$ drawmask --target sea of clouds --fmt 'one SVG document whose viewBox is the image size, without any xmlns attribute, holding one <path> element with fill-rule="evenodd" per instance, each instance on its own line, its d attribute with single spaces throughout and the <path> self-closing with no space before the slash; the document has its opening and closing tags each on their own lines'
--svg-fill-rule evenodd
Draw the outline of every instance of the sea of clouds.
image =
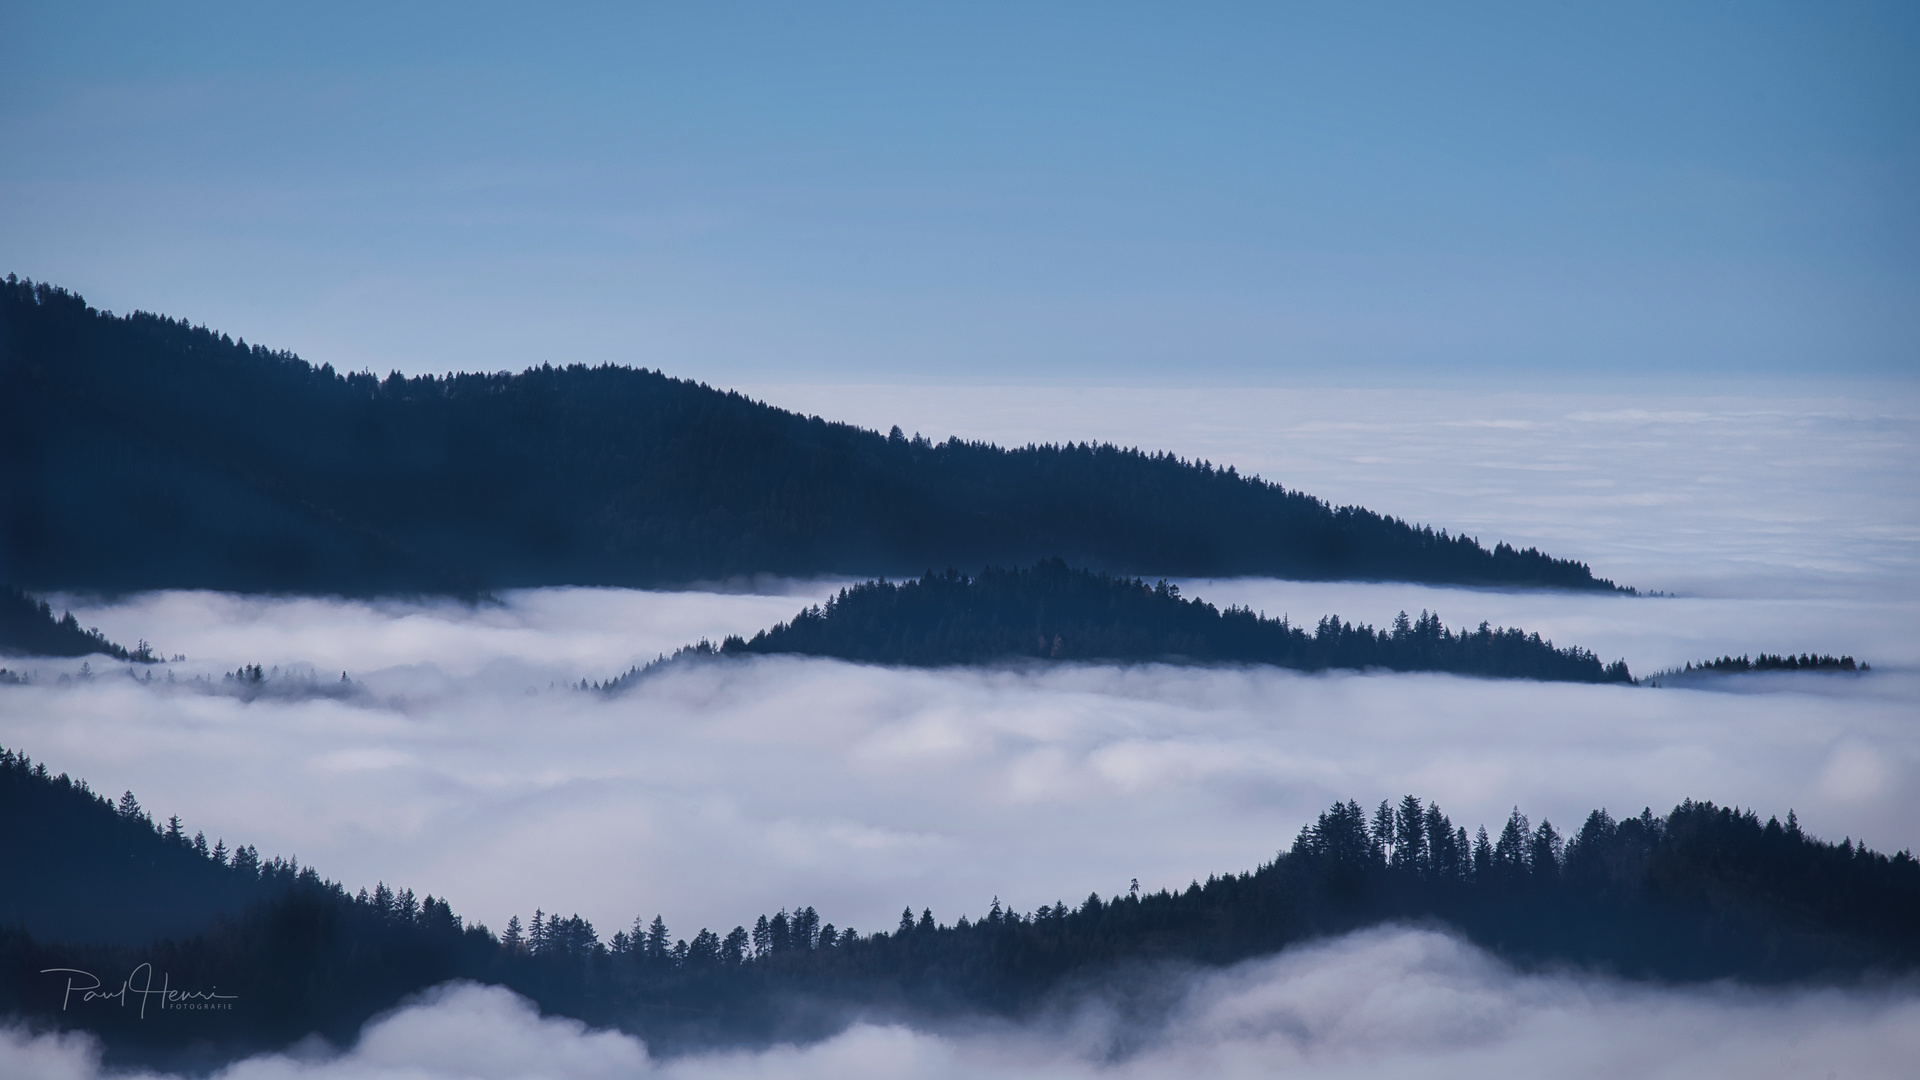
<svg viewBox="0 0 1920 1080">
<path fill-rule="evenodd" d="M 791 657 L 672 666 L 611 697 L 568 684 L 588 667 L 473 655 L 456 667 L 423 660 L 370 671 L 345 665 L 363 694 L 236 697 L 193 683 L 143 683 L 104 667 L 92 680 L 5 688 L 0 740 L 112 794 L 131 789 L 157 817 L 180 814 L 189 830 L 298 858 L 355 888 L 381 880 L 449 899 L 457 911 L 495 926 L 538 909 L 583 913 L 606 933 L 658 912 L 684 937 L 706 924 L 719 932 L 784 906 L 812 904 L 840 927 L 889 928 L 906 904 L 947 918 L 983 914 L 994 895 L 1021 908 L 1124 891 L 1134 877 L 1153 890 L 1265 862 L 1330 801 L 1435 798 L 1460 824 L 1497 826 L 1513 805 L 1568 830 L 1596 806 L 1627 814 L 1693 797 L 1799 815 L 1811 830 L 1895 849 L 1920 844 L 1920 741 L 1913 728 L 1916 675 L 1895 667 L 1863 677 L 1801 675 L 1760 694 L 1353 673 L 1302 674 L 1272 668 L 1078 665 L 939 670 L 894 669 Z M 408 630 L 431 655 L 448 651 L 427 630 L 439 625 L 470 648 L 474 632 L 453 609 Z"/>
<path fill-rule="evenodd" d="M 1052 400 L 1017 394 L 854 388 L 837 414 L 874 424 L 883 405 L 908 429 L 1002 439 L 1113 438 L 1233 463 L 1331 498 L 1590 560 L 1599 574 L 1678 596 L 1630 597 L 1237 579 L 1181 582 L 1186 593 L 1310 621 L 1328 612 L 1376 623 L 1429 608 L 1453 625 L 1516 624 L 1650 671 L 1730 651 L 1845 651 L 1876 666 L 1867 677 L 1795 676 L 1676 690 L 1249 668 L 1070 665 L 914 672 L 787 657 L 667 668 L 614 696 L 578 689 L 699 638 L 753 632 L 834 591 L 840 582 L 768 582 L 730 591 L 525 590 L 482 605 L 168 592 L 115 599 L 55 598 L 114 639 L 188 657 L 140 682 L 105 661 L 4 661 L 33 681 L 0 688 L 0 742 L 226 841 L 298 858 L 354 889 L 382 880 L 449 899 L 456 911 L 495 926 L 539 908 L 587 915 L 604 934 L 660 912 L 678 937 L 808 903 L 840 927 L 886 928 L 905 906 L 978 916 L 995 897 L 1019 907 L 1185 882 L 1265 862 L 1329 801 L 1423 795 L 1466 825 L 1497 824 L 1513 805 L 1568 830 L 1592 808 L 1662 811 L 1687 796 L 1799 816 L 1810 832 L 1892 850 L 1920 844 L 1920 590 L 1915 590 L 1920 412 L 1910 397 L 1689 399 L 1637 404 L 1580 396 L 1235 391 L 1111 391 Z M 1654 990 L 1572 975 L 1516 975 L 1462 943 L 1423 931 L 1380 931 L 1189 979 L 1177 1016 L 1136 1051 L 1115 1059 L 1096 1001 L 1071 1006 L 1071 1023 L 928 1033 L 863 1025 L 822 1046 L 653 1064 L 632 1040 L 538 1017 L 499 989 L 451 988 L 377 1023 L 345 1058 L 281 1057 L 243 1063 L 236 1076 L 595 1075 L 663 1070 L 691 1075 L 1225 1073 L 1294 1064 L 1317 1076 L 1528 1072 L 1789 1075 L 1885 1071 L 1912 1052 L 1917 1003 L 1911 991 Z M 90 1075 L 85 1046 L 15 1034 L 0 1045 L 7 1075 Z M 247 698 L 224 692 L 223 672 L 260 663 L 290 692 Z M 956 399 L 972 428 L 936 424 Z M 826 413 L 798 392 L 779 402 Z"/>
</svg>

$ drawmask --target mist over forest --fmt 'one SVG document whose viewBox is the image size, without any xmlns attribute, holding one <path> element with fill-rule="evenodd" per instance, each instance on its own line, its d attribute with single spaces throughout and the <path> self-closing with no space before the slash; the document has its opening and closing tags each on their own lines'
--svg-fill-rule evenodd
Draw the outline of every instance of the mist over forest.
<svg viewBox="0 0 1920 1080">
<path fill-rule="evenodd" d="M 497 1063 L 569 1060 L 568 1075 L 821 1070 L 1142 1074 L 1338 1056 L 1365 1072 L 1401 1051 L 1488 1069 L 1530 1060 L 1609 1025 L 1642 1038 L 1645 1058 L 1593 1041 L 1591 1059 L 1648 1072 L 1793 1042 L 1871 1069 L 1897 1057 L 1914 962 L 1915 624 L 1898 585 L 1829 596 L 1817 574 L 1786 590 L 1758 577 L 1708 595 L 1638 595 L 1607 587 L 1503 588 L 1455 571 L 1401 583 L 1292 563 L 1305 581 L 1183 555 L 1164 571 L 1049 558 L 900 568 L 892 580 L 862 581 L 868 562 L 726 563 L 696 587 L 475 589 L 419 578 L 400 596 L 362 579 L 327 596 L 76 584 L 14 593 L 0 711 L 14 817 L 38 823 L 0 854 L 43 887 L 0 906 L 10 1012 L 37 1025 L 0 1034 L 0 1063 L 48 1060 L 77 1075 L 123 1063 L 277 1076 L 300 1038 L 338 1076 L 447 1068 L 450 1041 L 490 1046 Z M 118 1013 L 51 1011 L 52 967 L 125 976 L 141 964 L 250 1003 L 243 1023 L 217 1010 L 165 1028 Z M 1477 1027 L 1441 1009 L 1387 1039 L 1315 1011 L 1306 987 L 1363 998 L 1429 979 L 1444 1002 L 1498 1001 L 1512 1023 Z M 1546 472 L 1531 490 L 1597 536 L 1618 512 L 1603 489 L 1572 504 Z M 810 421 L 645 373 L 627 373 L 741 416 Z M 1867 537 L 1833 552 L 1860 581 L 1899 581 Z M 1171 476 L 1261 491 L 1234 471 L 1164 459 Z M 853 445 L 924 458 L 936 446 L 844 428 Z M 372 384 L 395 404 L 464 393 L 403 380 Z M 1671 555 L 1634 580 L 1658 591 L 1698 569 Z M 700 640 L 725 663 L 645 665 Z M 83 325 L 126 334 L 160 325 L 76 310 Z M 1687 667 L 1716 673 L 1635 687 L 1629 674 Z M 1645 440 L 1636 420 L 1617 434 L 1624 467 Z M 1374 437 L 1358 426 L 1328 461 L 1365 452 Z M 174 325 L 163 333 L 223 356 L 205 333 Z M 235 343 L 247 363 L 299 367 Z"/>
<path fill-rule="evenodd" d="M 1386 5 L 393 5 L 8 5 L 0 26 L 0 750 L 0 1080 L 1401 1080 L 1417 1078 L 1913 1080 L 1920 1057 L 1920 241 L 1920 4 Z"/>
</svg>

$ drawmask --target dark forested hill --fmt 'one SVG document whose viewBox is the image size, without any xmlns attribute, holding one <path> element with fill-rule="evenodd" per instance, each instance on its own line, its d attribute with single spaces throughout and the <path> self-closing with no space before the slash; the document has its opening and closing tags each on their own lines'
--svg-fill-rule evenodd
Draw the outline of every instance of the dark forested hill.
<svg viewBox="0 0 1920 1080">
<path fill-rule="evenodd" d="M 130 791 L 114 801 L 9 749 L 0 748 L 0 959 L 0 1017 L 95 1031 L 105 1039 L 110 1059 L 206 1069 L 247 1053 L 280 1048 L 312 1031 L 344 1043 L 367 1018 L 412 992 L 455 976 L 484 974 L 500 947 L 484 928 L 463 927 L 444 902 L 385 887 L 353 896 L 290 859 L 261 857 L 255 848 L 188 834 L 176 817 L 158 825 Z M 163 985 L 176 991 L 225 995 L 213 1000 L 190 998 L 186 1010 L 158 996 Z M 123 1000 L 89 1001 L 82 996 L 90 986 L 110 995 L 130 981 L 134 989 Z"/>
<path fill-rule="evenodd" d="M 111 802 L 9 750 L 0 753 L 0 1020 L 93 1031 L 104 1038 L 109 1062 L 210 1068 L 243 1053 L 282 1047 L 312 1032 L 342 1044 L 368 1019 L 427 986 L 459 978 L 507 985 L 551 1011 L 642 1034 L 655 1052 L 828 1037 L 862 1014 L 910 1020 L 1031 1015 L 1072 986 L 1165 980 L 1162 968 L 1233 963 L 1315 938 L 1396 920 L 1442 923 L 1515 963 L 1594 968 L 1634 979 L 1781 981 L 1909 973 L 1920 963 L 1920 867 L 1907 851 L 1888 857 L 1851 842 L 1825 844 L 1787 823 L 1700 802 L 1617 820 L 1598 810 L 1568 833 L 1514 812 L 1494 835 L 1457 826 L 1438 808 L 1410 796 L 1367 813 L 1354 802 L 1333 805 L 1266 865 L 1175 890 L 1090 897 L 1022 913 L 993 902 L 977 922 L 905 911 L 896 928 L 864 933 L 831 925 L 811 905 L 677 940 L 657 916 L 605 940 L 580 916 L 512 920 L 502 935 L 463 922 L 444 901 L 382 886 L 352 893 L 289 861 L 188 837 L 175 821 L 158 828 L 130 794 Z M 221 994 L 215 1010 L 161 1012 L 158 998 L 62 1003 L 67 985 L 142 988 L 141 971 L 178 992 Z"/>
<path fill-rule="evenodd" d="M 1402 613 L 1392 627 L 1378 630 L 1327 615 L 1311 629 L 1240 608 L 1220 610 L 1202 600 L 1181 597 L 1177 586 L 1074 569 L 1054 558 L 1017 571 L 991 567 L 975 577 L 949 571 L 899 583 L 871 581 L 843 590 L 838 596 L 748 640 L 728 637 L 717 650 L 723 655 L 802 654 L 878 663 L 929 666 L 990 662 L 1008 659 L 1231 662 L 1271 664 L 1303 670 L 1378 668 L 1579 682 L 1632 682 L 1624 660 L 1605 665 L 1592 652 L 1576 647 L 1558 648 L 1535 633 L 1486 626 L 1455 633 L 1426 611 L 1416 620 Z"/>
<path fill-rule="evenodd" d="M 1729 655 L 1656 672 L 1645 681 L 1651 686 L 1703 688 L 1718 683 L 1727 676 L 1809 674 L 1845 676 L 1864 675 L 1872 671 L 1871 665 L 1857 662 L 1851 655 L 1836 656 L 1816 653 L 1788 654 L 1770 654 L 1762 652 L 1756 656 L 1741 655 L 1737 657 Z"/>
<path fill-rule="evenodd" d="M 1419 527 L 1357 507 L 1338 507 L 1224 467 L 1102 445 L 1000 447 L 881 434 L 791 413 L 645 369 L 541 366 L 523 372 L 410 378 L 347 374 L 157 315 L 112 316 L 63 291 L 10 278 L 0 285 L 0 469 L 11 487 L 0 509 L 0 576 L 30 588 L 132 589 L 162 587 L 344 592 L 465 591 L 544 584 L 656 585 L 752 574 L 902 574 L 945 565 L 1024 564 L 1055 554 L 1104 571 L 1162 576 L 1255 574 L 1609 590 L 1584 564 Z"/>
<path fill-rule="evenodd" d="M 0 584 L 0 654 L 12 653 L 45 656 L 81 656 L 98 653 L 124 660 L 149 662 L 155 659 L 145 641 L 132 651 L 110 641 L 96 629 L 82 629 L 69 611 L 56 620 L 49 604 L 35 599 L 15 587 Z"/>
<path fill-rule="evenodd" d="M 0 926 L 16 926 L 43 940 L 127 944 L 204 929 L 216 912 L 234 911 L 261 895 L 259 875 L 238 872 L 259 863 L 250 847 L 229 852 L 224 839 L 187 838 L 176 821 L 159 827 L 129 792 L 116 802 L 63 774 L 53 777 L 21 755 L 0 748 L 0 882 Z"/>
<path fill-rule="evenodd" d="M 1870 671 L 1870 665 L 1857 664 L 1853 657 L 1806 653 L 1798 655 L 1761 653 L 1755 657 L 1726 655 L 1715 659 L 1686 664 L 1684 668 L 1676 669 L 1668 674 L 1736 674 L 1780 672 L 1852 673 Z"/>
</svg>

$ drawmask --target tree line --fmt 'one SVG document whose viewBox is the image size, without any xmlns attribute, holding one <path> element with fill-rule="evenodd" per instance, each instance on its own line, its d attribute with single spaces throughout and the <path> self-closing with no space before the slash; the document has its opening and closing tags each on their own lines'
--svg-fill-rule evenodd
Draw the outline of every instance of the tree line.
<svg viewBox="0 0 1920 1080">
<path fill-rule="evenodd" d="M 126 590 L 172 587 L 335 593 L 454 593 L 537 585 L 664 585 L 765 573 L 791 576 L 909 574 L 931 565 L 1025 564 L 1054 553 L 1111 573 L 1175 576 L 1259 575 L 1614 590 L 1585 564 L 1325 501 L 1224 465 L 1105 444 L 996 445 L 860 430 L 641 368 L 539 365 L 517 373 L 412 376 L 348 373 L 157 314 L 112 315 L 57 287 L 7 277 L 0 290 L 0 458 L 14 490 L 0 506 L 0 563 L 24 587 Z"/>
<path fill-rule="evenodd" d="M 1309 627 L 1239 607 L 1218 608 L 1200 599 L 1183 597 L 1177 585 L 1072 568 L 1056 557 L 1019 569 L 990 567 L 973 576 L 950 570 L 896 583 L 878 579 L 858 584 L 749 639 L 736 636 L 682 650 L 679 657 L 799 654 L 884 664 L 927 666 L 976 664 L 1024 658 L 1035 661 L 1091 660 L 1131 662 L 1165 660 L 1268 664 L 1306 671 L 1373 668 L 1596 683 L 1632 683 L 1625 660 L 1605 663 L 1583 647 L 1558 647 L 1538 634 L 1510 628 L 1449 629 L 1430 611 L 1411 619 L 1404 611 L 1388 626 L 1377 629 L 1328 615 Z M 609 685 L 615 689 L 640 673 L 636 670 Z"/>
<path fill-rule="evenodd" d="M 1696 663 L 1690 662 L 1674 674 L 1700 672 L 1722 674 L 1781 671 L 1788 672 L 1851 672 L 1872 670 L 1869 665 L 1859 664 L 1850 656 L 1835 656 L 1804 653 L 1797 656 L 1761 653 L 1751 658 L 1744 654 L 1738 657 L 1729 655 Z"/>
<path fill-rule="evenodd" d="M 1104 986 L 1124 1008 L 1152 1009 L 1161 966 L 1224 965 L 1296 944 L 1389 921 L 1441 924 L 1519 965 L 1580 966 L 1634 979 L 1775 982 L 1902 975 L 1920 964 L 1920 865 L 1907 850 L 1886 856 L 1848 838 L 1834 845 L 1807 834 L 1791 811 L 1785 821 L 1700 801 L 1618 819 L 1600 809 L 1566 830 L 1514 811 L 1493 831 L 1456 825 L 1438 805 L 1409 796 L 1367 809 L 1352 801 L 1333 804 L 1266 864 L 1176 888 L 1124 890 L 1022 912 L 993 900 L 980 917 L 939 921 L 929 908 L 903 910 L 897 926 L 868 932 L 837 928 L 805 905 L 728 929 L 675 936 L 657 914 L 603 941 L 589 920 L 539 911 L 499 933 L 465 921 L 443 900 L 382 884 L 353 893 L 296 862 L 189 836 L 176 818 L 158 825 L 130 793 L 113 801 L 12 751 L 0 750 L 0 809 L 9 821 L 31 820 L 55 840 L 0 834 L 0 875 L 35 887 L 0 893 L 0 1014 L 101 1035 L 109 1064 L 205 1069 L 315 1033 L 343 1046 L 367 1020 L 414 992 L 454 978 L 506 985 L 551 1011 L 642 1035 L 656 1053 L 829 1037 L 858 1015 L 909 1022 L 973 1015 L 1024 1017 L 1076 987 Z M 59 1009 L 60 968 L 81 969 L 114 981 L 146 962 L 180 988 L 218 987 L 236 999 L 231 1011 L 141 1021 L 127 1008 Z M 90 896 L 103 901 L 73 916 L 61 908 Z"/>
<path fill-rule="evenodd" d="M 1871 672 L 1871 666 L 1847 655 L 1837 656 L 1816 653 L 1788 654 L 1761 653 L 1754 656 L 1742 655 L 1737 657 L 1730 655 L 1659 671 L 1645 680 L 1649 686 L 1672 685 L 1677 679 L 1681 685 L 1701 685 L 1700 680 L 1723 676 L 1783 672 L 1790 673 L 1857 674 Z"/>
<path fill-rule="evenodd" d="M 70 657 L 103 654 L 123 661 L 153 663 L 159 660 L 144 640 L 130 650 L 109 640 L 96 628 L 82 629 L 70 611 L 56 618 L 48 601 L 36 599 L 12 585 L 0 584 L 0 652 L 53 657 Z"/>
</svg>

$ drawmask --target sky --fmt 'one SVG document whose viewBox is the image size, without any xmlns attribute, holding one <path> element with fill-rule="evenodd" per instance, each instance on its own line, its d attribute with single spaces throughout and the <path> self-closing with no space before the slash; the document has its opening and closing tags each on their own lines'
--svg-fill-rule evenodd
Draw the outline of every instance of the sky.
<svg viewBox="0 0 1920 1080">
<path fill-rule="evenodd" d="M 1753 377 L 1912 379 L 1920 323 L 1920 16 L 1910 4 L 1047 5 L 431 5 L 5 4 L 0 18 L 0 270 L 64 284 L 109 310 L 159 310 L 348 370 L 515 370 L 536 362 L 630 362 L 721 384 L 813 382 L 1326 385 Z"/>
</svg>

